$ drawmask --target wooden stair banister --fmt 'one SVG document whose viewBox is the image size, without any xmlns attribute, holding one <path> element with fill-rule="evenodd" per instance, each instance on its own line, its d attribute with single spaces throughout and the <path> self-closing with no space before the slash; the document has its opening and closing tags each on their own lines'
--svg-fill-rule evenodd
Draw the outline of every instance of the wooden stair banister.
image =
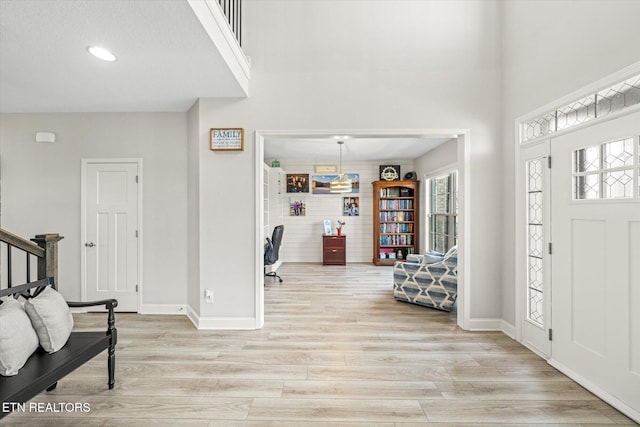
<svg viewBox="0 0 640 427">
<path fill-rule="evenodd" d="M 29 254 L 37 257 L 38 262 L 37 275 L 37 279 L 44 279 L 50 277 L 54 278 L 54 283 L 58 285 L 58 242 L 64 238 L 58 234 L 45 234 L 37 235 L 32 239 L 33 243 L 5 230 L 0 229 L 0 242 L 7 243 L 7 263 L 8 287 L 12 286 L 11 279 L 11 249 L 16 248 L 24 251 L 27 255 L 27 277 L 29 277 Z"/>
<path fill-rule="evenodd" d="M 44 250 L 44 257 L 38 259 L 38 279 L 53 277 L 56 287 L 59 286 L 58 277 L 58 242 L 64 238 L 58 234 L 40 234 L 31 239 L 35 243 Z"/>
</svg>

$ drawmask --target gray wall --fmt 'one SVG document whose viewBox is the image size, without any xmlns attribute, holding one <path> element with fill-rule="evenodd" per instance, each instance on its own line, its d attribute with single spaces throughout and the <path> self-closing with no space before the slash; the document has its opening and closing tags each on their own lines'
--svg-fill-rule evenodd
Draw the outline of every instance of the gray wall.
<svg viewBox="0 0 640 427">
<path fill-rule="evenodd" d="M 81 281 L 80 254 L 81 248 L 81 158 L 143 158 L 143 200 L 143 304 L 184 304 L 186 300 L 187 259 L 186 254 L 186 115 L 182 113 L 137 113 L 133 114 L 63 113 L 57 114 L 4 114 L 0 116 L 2 203 L 2 227 L 25 238 L 42 233 L 59 233 L 65 237 L 60 243 L 59 266 L 59 288 L 67 299 L 79 300 Z M 35 143 L 35 131 L 50 131 L 56 133 L 56 142 L 52 144 Z"/>
<path fill-rule="evenodd" d="M 458 143 L 457 139 L 451 139 L 432 150 L 416 160 L 416 170 L 419 180 L 423 178 L 424 174 L 429 174 L 451 165 L 455 165 L 457 162 L 457 157 Z"/>
<path fill-rule="evenodd" d="M 187 227 L 187 233 L 188 275 L 187 279 L 188 287 L 188 305 L 198 316 L 200 312 L 200 279 L 199 268 L 200 244 L 199 231 L 200 227 L 199 196 L 200 187 L 199 182 L 200 175 L 199 160 L 199 102 L 196 102 L 187 113 L 188 134 L 187 145 L 187 218 L 188 222 Z"/>
<path fill-rule="evenodd" d="M 197 310 L 201 289 L 215 288 L 217 304 L 207 305 L 205 316 L 253 316 L 257 261 L 254 257 L 255 174 L 254 129 L 470 129 L 471 144 L 470 192 L 472 221 L 470 230 L 472 295 L 471 318 L 482 319 L 502 318 L 515 325 L 514 226 L 514 122 L 515 118 L 640 59 L 636 43 L 640 36 L 638 1 L 597 0 L 589 1 L 417 1 L 311 0 L 295 2 L 284 0 L 245 0 L 244 46 L 253 63 L 250 99 L 204 99 L 187 114 L 5 114 L 0 117 L 0 146 L 2 194 L 1 226 L 24 236 L 55 231 L 66 236 L 61 245 L 61 288 L 66 297 L 77 298 L 80 293 L 80 158 L 139 157 L 144 158 L 144 304 L 187 303 Z M 245 127 L 245 151 L 238 153 L 214 153 L 208 150 L 209 127 Z M 55 131 L 59 140 L 55 145 L 35 144 L 35 131 Z M 195 283 L 187 298 L 186 278 Z M 187 250 L 196 260 L 187 264 Z"/>
<path fill-rule="evenodd" d="M 471 318 L 501 318 L 501 271 L 494 255 L 501 250 L 498 236 L 502 234 L 501 141 L 500 106 L 501 70 L 500 3 L 494 1 L 468 2 L 395 1 L 391 2 L 310 0 L 302 2 L 249 0 L 244 5 L 244 48 L 252 60 L 251 97 L 242 100 L 200 99 L 200 202 L 201 224 L 201 289 L 210 286 L 215 290 L 218 303 L 207 306 L 204 315 L 213 317 L 253 315 L 257 262 L 253 246 L 255 231 L 255 145 L 249 138 L 242 153 L 211 153 L 207 147 L 208 127 L 241 126 L 250 137 L 255 130 L 380 129 L 470 129 L 471 151 L 470 189 L 472 218 L 470 235 L 472 295 Z M 243 268 L 226 268 L 239 263 L 240 253 Z M 221 181 L 221 177 L 233 177 L 233 182 Z"/>
</svg>

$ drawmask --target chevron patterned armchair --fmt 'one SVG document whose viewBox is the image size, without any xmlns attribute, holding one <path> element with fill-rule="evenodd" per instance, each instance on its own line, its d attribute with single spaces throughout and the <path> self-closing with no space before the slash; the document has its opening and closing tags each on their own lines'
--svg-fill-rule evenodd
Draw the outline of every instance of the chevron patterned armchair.
<svg viewBox="0 0 640 427">
<path fill-rule="evenodd" d="M 394 277 L 394 296 L 397 300 L 430 307 L 449 312 L 454 304 L 457 297 L 457 246 L 453 246 L 445 255 L 423 255 L 413 256 L 404 262 L 396 262 L 393 267 Z"/>
</svg>

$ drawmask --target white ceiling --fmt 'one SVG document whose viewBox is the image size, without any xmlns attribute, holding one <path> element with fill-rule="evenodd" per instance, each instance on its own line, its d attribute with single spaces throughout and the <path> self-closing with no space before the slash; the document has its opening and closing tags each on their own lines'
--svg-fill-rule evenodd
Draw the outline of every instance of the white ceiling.
<svg viewBox="0 0 640 427">
<path fill-rule="evenodd" d="M 340 150 L 337 140 L 344 141 L 342 152 L 343 162 L 356 161 L 411 160 L 416 159 L 443 143 L 453 139 L 454 135 L 405 136 L 401 135 L 371 136 L 352 136 L 348 138 L 327 135 L 329 136 L 290 137 L 265 137 L 264 157 L 268 159 L 314 161 L 327 162 L 331 164 L 339 164 Z"/>
<path fill-rule="evenodd" d="M 244 97 L 244 93 L 186 0 L 0 0 L 0 112 L 184 112 L 200 97 Z M 416 159 L 453 136 L 451 135 L 361 135 L 347 140 L 343 148 L 343 161 L 364 160 L 391 160 Z M 337 163 L 339 150 L 333 135 L 293 136 L 266 137 L 265 158 L 310 160 Z M 86 51 L 89 45 L 97 45 L 110 49 L 119 59 L 112 63 L 97 60 Z"/>
<path fill-rule="evenodd" d="M 186 111 L 198 97 L 237 97 L 245 95 L 186 0 L 156 0 L 150 1 L 108 0 L 0 0 L 0 112 L 153 112 Z M 99 45 L 112 51 L 119 59 L 111 64 L 94 58 L 86 50 L 89 45 Z"/>
</svg>

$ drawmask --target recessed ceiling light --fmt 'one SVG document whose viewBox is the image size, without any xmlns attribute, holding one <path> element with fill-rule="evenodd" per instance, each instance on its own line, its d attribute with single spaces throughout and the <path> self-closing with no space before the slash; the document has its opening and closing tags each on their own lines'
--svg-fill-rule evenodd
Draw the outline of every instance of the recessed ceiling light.
<svg viewBox="0 0 640 427">
<path fill-rule="evenodd" d="M 102 60 L 111 62 L 116 61 L 116 57 L 111 52 L 106 49 L 99 47 L 95 46 L 91 46 L 86 49 L 92 54 L 92 55 Z"/>
</svg>

